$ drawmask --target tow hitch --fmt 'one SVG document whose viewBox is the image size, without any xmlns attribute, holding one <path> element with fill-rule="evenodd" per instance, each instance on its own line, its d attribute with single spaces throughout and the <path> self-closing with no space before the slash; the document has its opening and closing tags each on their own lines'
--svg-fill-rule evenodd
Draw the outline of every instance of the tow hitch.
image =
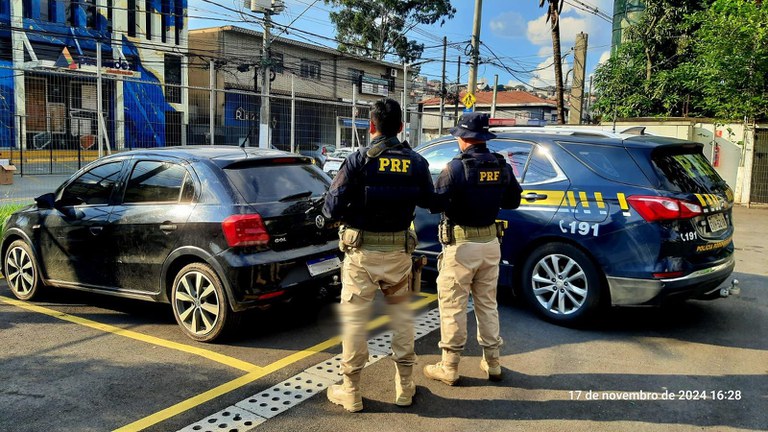
<svg viewBox="0 0 768 432">
<path fill-rule="evenodd" d="M 733 279 L 729 287 L 724 287 L 720 289 L 720 296 L 723 297 L 727 297 L 731 295 L 739 295 L 740 293 L 740 288 L 738 287 L 739 283 L 738 279 Z"/>
</svg>

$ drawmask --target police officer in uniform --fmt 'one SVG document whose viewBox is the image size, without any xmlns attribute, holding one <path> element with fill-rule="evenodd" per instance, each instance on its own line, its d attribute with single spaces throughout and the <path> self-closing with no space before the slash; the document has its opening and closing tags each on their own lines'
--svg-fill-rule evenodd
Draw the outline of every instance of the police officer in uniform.
<svg viewBox="0 0 768 432">
<path fill-rule="evenodd" d="M 329 400 L 351 412 L 363 410 L 360 386 L 360 374 L 369 357 L 366 326 L 370 318 L 373 300 L 378 290 L 384 294 L 393 332 L 391 347 L 396 365 L 395 386 L 396 390 L 395 403 L 400 406 L 409 406 L 416 391 L 412 378 L 412 369 L 415 362 L 413 317 L 408 302 L 414 289 L 410 287 L 412 263 L 411 254 L 417 242 L 415 232 L 409 229 L 413 220 L 416 205 L 428 208 L 434 191 L 427 161 L 411 149 L 407 142 L 401 143 L 396 136 L 402 129 L 401 109 L 398 103 L 390 98 L 375 103 L 372 108 L 370 124 L 371 146 L 354 152 L 343 163 L 329 190 L 323 210 L 326 217 L 341 221 L 340 246 L 345 253 L 342 269 L 341 303 L 339 309 L 342 322 L 342 362 L 343 384 L 330 386 L 327 395 Z"/>
<path fill-rule="evenodd" d="M 436 364 L 424 366 L 425 377 L 454 385 L 459 378 L 458 366 L 467 338 L 467 313 L 468 297 L 472 293 L 477 323 L 477 341 L 484 350 L 480 366 L 490 380 L 501 380 L 502 373 L 499 361 L 499 348 L 503 342 L 500 336 L 496 295 L 501 254 L 499 240 L 503 234 L 504 227 L 495 221 L 500 208 L 513 209 L 519 207 L 522 190 L 504 156 L 489 151 L 485 142 L 496 137 L 489 130 L 489 115 L 484 113 L 470 113 L 462 116 L 451 134 L 457 138 L 461 153 L 448 163 L 435 183 L 435 200 L 430 209 L 432 213 L 442 212 L 439 234 L 443 249 L 438 261 L 439 273 L 437 283 L 441 321 L 441 339 L 438 346 L 442 349 L 442 360 Z"/>
</svg>

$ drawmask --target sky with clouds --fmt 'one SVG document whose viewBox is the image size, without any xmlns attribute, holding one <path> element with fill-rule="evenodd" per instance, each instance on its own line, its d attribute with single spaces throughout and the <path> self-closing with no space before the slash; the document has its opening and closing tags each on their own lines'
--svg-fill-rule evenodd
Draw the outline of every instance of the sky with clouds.
<svg viewBox="0 0 768 432">
<path fill-rule="evenodd" d="M 478 68 L 478 78 L 492 84 L 495 75 L 499 74 L 499 84 L 523 84 L 539 87 L 554 85 L 554 73 L 550 24 L 546 22 L 546 8 L 539 8 L 539 0 L 483 0 L 480 40 L 483 44 L 481 51 L 481 64 Z M 455 17 L 441 26 L 419 26 L 409 32 L 408 36 L 426 45 L 422 60 L 432 60 L 422 65 L 422 74 L 431 79 L 441 79 L 442 37 L 447 37 L 450 46 L 448 50 L 447 81 L 456 81 L 458 56 L 462 56 L 462 63 L 467 62 L 468 44 L 471 37 L 475 0 L 451 0 L 457 11 Z M 566 0 L 561 16 L 561 52 L 565 54 L 571 51 L 578 33 L 583 32 L 588 35 L 587 74 L 592 73 L 598 63 L 607 59 L 610 49 L 611 23 L 592 12 L 596 9 L 608 16 L 612 16 L 613 0 Z M 289 32 L 281 36 L 335 48 L 335 29 L 328 16 L 331 7 L 320 0 L 285 0 L 286 9 L 274 18 L 275 22 L 308 32 Z M 229 9 L 242 9 L 243 0 L 189 0 L 190 29 L 233 24 L 261 31 L 259 24 L 244 22 L 243 16 Z M 572 66 L 573 54 L 565 55 L 563 70 L 565 75 Z M 468 65 L 461 64 L 461 81 L 468 82 Z"/>
</svg>

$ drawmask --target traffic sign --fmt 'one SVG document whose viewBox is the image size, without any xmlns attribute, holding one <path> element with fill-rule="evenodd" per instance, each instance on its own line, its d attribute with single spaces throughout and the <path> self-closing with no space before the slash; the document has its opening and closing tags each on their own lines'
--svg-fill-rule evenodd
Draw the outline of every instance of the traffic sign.
<svg viewBox="0 0 768 432">
<path fill-rule="evenodd" d="M 462 103 L 464 104 L 466 108 L 470 108 L 474 105 L 476 101 L 476 97 L 471 93 L 467 93 L 462 99 Z"/>
<path fill-rule="evenodd" d="M 463 111 L 464 114 L 470 113 L 474 112 L 474 107 L 468 107 L 470 108 L 465 108 Z"/>
</svg>

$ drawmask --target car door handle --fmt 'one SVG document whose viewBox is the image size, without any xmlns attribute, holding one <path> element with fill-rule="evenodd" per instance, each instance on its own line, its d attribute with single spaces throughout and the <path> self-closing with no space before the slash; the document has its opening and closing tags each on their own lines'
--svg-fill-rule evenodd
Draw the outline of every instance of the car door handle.
<svg viewBox="0 0 768 432">
<path fill-rule="evenodd" d="M 166 233 L 168 233 L 176 230 L 177 229 L 177 225 L 175 224 L 161 224 L 160 226 L 160 230 Z"/>
<path fill-rule="evenodd" d="M 92 235 L 99 235 L 103 231 L 103 227 L 99 226 L 91 226 L 93 227 L 89 227 L 89 231 L 90 231 Z"/>
<path fill-rule="evenodd" d="M 541 200 L 547 199 L 549 197 L 545 194 L 532 193 L 528 193 L 524 195 L 523 194 L 523 198 L 528 201 L 532 201 Z"/>
<path fill-rule="evenodd" d="M 177 225 L 175 224 L 165 223 L 160 225 L 160 230 L 167 232 L 175 231 L 177 229 Z"/>
</svg>

